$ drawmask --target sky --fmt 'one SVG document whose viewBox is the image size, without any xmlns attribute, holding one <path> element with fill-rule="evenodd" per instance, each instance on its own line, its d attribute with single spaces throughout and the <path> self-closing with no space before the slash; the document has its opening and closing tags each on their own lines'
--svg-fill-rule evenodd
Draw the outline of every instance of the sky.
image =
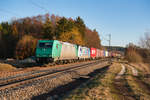
<svg viewBox="0 0 150 100">
<path fill-rule="evenodd" d="M 64 16 L 68 18 L 70 17 L 74 19 L 79 16 L 83 19 L 87 27 L 91 29 L 96 29 L 99 33 L 102 45 L 108 45 L 108 38 L 109 40 L 108 34 L 111 34 L 111 45 L 114 46 L 125 46 L 130 42 L 131 42 L 138 45 L 139 38 L 144 35 L 144 33 L 150 30 L 150 0 L 1 0 L 0 3 L 0 22 L 9 21 L 10 21 L 15 18 L 19 18 L 30 17 L 35 16 L 40 14 L 43 15 L 47 13 L 62 16 Z"/>
</svg>

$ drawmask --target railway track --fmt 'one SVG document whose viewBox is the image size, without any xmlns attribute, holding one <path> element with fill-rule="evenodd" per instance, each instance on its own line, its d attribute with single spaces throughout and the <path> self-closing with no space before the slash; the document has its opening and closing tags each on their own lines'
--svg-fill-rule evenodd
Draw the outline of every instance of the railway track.
<svg viewBox="0 0 150 100">
<path fill-rule="evenodd" d="M 18 75 L 2 79 L 1 77 L 0 82 L 0 91 L 6 90 L 11 88 L 22 87 L 29 85 L 35 84 L 38 80 L 41 80 L 48 77 L 48 79 L 56 78 L 59 75 L 63 75 L 61 74 L 66 73 L 70 71 L 77 70 L 81 69 L 86 67 L 93 66 L 100 63 L 102 61 L 97 60 L 99 61 L 94 61 L 82 64 L 76 65 L 74 65 L 60 69 L 54 70 L 45 70 L 37 71 L 29 73 L 21 74 L 23 75 Z"/>
</svg>

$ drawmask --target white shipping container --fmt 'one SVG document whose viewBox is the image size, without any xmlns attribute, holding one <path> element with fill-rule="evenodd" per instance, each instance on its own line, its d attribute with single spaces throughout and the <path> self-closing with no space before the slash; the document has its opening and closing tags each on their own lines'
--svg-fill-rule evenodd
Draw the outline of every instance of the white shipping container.
<svg viewBox="0 0 150 100">
<path fill-rule="evenodd" d="M 105 51 L 105 56 L 108 57 L 109 55 L 108 51 Z"/>
<path fill-rule="evenodd" d="M 78 49 L 78 55 L 79 59 L 91 58 L 90 57 L 90 49 L 86 47 L 79 46 Z"/>
</svg>

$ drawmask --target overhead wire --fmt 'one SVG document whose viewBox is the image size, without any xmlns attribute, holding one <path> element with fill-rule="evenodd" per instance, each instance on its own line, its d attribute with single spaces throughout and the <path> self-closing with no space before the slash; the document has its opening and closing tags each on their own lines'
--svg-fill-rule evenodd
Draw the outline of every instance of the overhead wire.
<svg viewBox="0 0 150 100">
<path fill-rule="evenodd" d="M 32 3 L 31 4 L 43 10 L 48 13 L 49 12 L 48 9 L 47 9 L 36 2 L 36 3 L 32 1 L 34 0 L 28 0 Z"/>
<path fill-rule="evenodd" d="M 0 12 L 2 12 L 13 15 L 20 17 L 20 15 L 14 12 L 4 9 L 0 8 Z"/>
<path fill-rule="evenodd" d="M 103 38 L 100 39 L 107 41 L 110 40 L 106 38 L 101 34 L 99 35 Z"/>
</svg>

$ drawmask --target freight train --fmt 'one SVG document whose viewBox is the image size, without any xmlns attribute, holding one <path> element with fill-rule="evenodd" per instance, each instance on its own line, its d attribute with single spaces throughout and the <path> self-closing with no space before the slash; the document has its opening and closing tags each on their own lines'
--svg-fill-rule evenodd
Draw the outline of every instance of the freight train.
<svg viewBox="0 0 150 100">
<path fill-rule="evenodd" d="M 85 60 L 96 59 L 110 57 L 115 56 L 115 54 L 111 52 L 109 52 L 106 50 L 102 50 L 95 48 L 90 48 L 83 46 L 78 45 L 69 43 L 68 42 L 64 42 L 56 40 L 39 40 L 37 44 L 36 51 L 36 62 L 38 63 L 42 63 L 47 62 L 45 63 L 52 62 L 62 63 L 76 61 L 81 60 Z"/>
</svg>

